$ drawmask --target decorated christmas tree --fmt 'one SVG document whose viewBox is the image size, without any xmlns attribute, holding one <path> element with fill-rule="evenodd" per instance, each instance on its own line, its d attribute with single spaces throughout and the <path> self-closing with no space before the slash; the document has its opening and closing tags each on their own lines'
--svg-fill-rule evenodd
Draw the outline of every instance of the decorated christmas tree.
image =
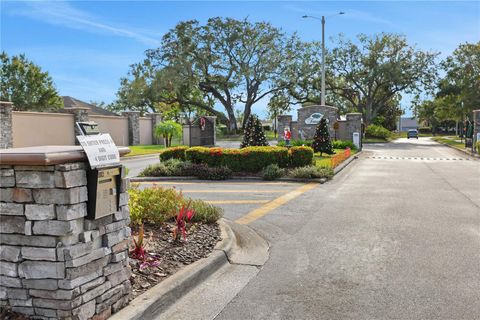
<svg viewBox="0 0 480 320">
<path fill-rule="evenodd" d="M 314 140 L 312 144 L 312 148 L 314 149 L 314 152 L 320 152 L 322 156 L 324 152 L 328 154 L 332 154 L 334 153 L 332 145 L 329 134 L 328 126 L 327 122 L 325 118 L 322 118 L 316 129 Z"/>
<path fill-rule="evenodd" d="M 251 146 L 269 146 L 261 123 L 257 116 L 252 114 L 249 117 L 245 126 L 244 133 L 243 141 L 240 148 Z"/>
</svg>

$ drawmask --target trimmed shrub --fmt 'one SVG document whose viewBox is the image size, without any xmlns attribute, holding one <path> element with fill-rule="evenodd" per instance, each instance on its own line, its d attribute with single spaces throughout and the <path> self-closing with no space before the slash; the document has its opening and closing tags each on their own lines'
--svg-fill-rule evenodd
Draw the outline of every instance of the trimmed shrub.
<svg viewBox="0 0 480 320">
<path fill-rule="evenodd" d="M 430 127 L 420 127 L 419 129 L 418 127 L 418 132 L 420 133 L 427 134 L 432 133 L 432 128 Z"/>
<path fill-rule="evenodd" d="M 173 218 L 181 205 L 184 201 L 183 196 L 173 189 L 168 189 L 155 187 L 153 188 L 146 188 L 141 190 L 137 188 L 133 188 L 128 191 L 129 195 L 129 204 L 131 220 L 133 224 L 141 224 L 142 222 L 151 223 L 162 223 L 167 220 Z"/>
<path fill-rule="evenodd" d="M 387 140 L 387 139 L 391 137 L 392 133 L 384 127 L 372 124 L 367 127 L 365 133 L 367 138 L 378 138 Z"/>
<path fill-rule="evenodd" d="M 236 172 L 259 172 L 265 167 L 270 164 L 276 164 L 282 167 L 286 167 L 289 161 L 288 156 L 288 149 L 281 147 L 267 147 L 249 147 L 241 149 L 230 149 L 197 147 L 193 147 L 186 150 L 186 158 L 187 160 L 197 164 L 205 164 L 211 167 L 225 166 Z"/>
<path fill-rule="evenodd" d="M 301 167 L 293 169 L 289 172 L 289 176 L 295 178 L 307 179 L 318 178 L 325 178 L 329 179 L 333 177 L 334 173 L 332 168 L 323 167 L 309 166 L 304 166 L 306 167 Z"/>
<path fill-rule="evenodd" d="M 277 164 L 273 164 L 266 166 L 262 171 L 262 178 L 265 180 L 274 180 L 280 178 L 284 175 L 284 169 L 280 168 Z"/>
<path fill-rule="evenodd" d="M 289 154 L 289 163 L 291 167 L 302 167 L 312 165 L 314 154 L 313 150 L 311 147 L 305 146 L 299 146 L 295 147 L 291 147 L 288 152 Z"/>
<path fill-rule="evenodd" d="M 141 190 L 137 188 L 133 188 L 128 191 L 129 195 L 129 201 L 130 217 L 133 224 L 138 226 L 142 223 L 149 223 L 156 224 L 174 220 L 176 213 L 182 205 L 186 205 L 190 199 L 182 197 L 182 194 L 174 189 L 166 188 L 156 187 L 154 188 L 148 188 Z M 201 200 L 191 200 L 191 207 L 196 213 L 192 221 L 207 223 L 213 223 L 222 217 L 223 213 L 222 209 L 209 204 Z"/>
<path fill-rule="evenodd" d="M 170 170 L 162 163 L 157 163 L 159 164 L 150 165 L 144 169 L 142 171 L 139 175 L 141 177 L 150 177 L 169 176 L 170 174 Z"/>
<path fill-rule="evenodd" d="M 185 151 L 190 147 L 184 146 L 179 146 L 175 147 L 167 148 L 161 151 L 159 156 L 161 161 L 165 161 L 171 159 L 178 159 L 184 161 L 185 161 Z"/>
<path fill-rule="evenodd" d="M 218 148 L 194 147 L 191 147 L 185 151 L 186 160 L 196 164 L 205 164 L 209 166 L 220 166 L 222 163 L 223 148 Z"/>
<path fill-rule="evenodd" d="M 191 221 L 196 222 L 209 223 L 214 223 L 223 216 L 223 209 L 210 204 L 202 200 L 192 200 L 190 207 L 194 209 L 195 213 Z"/>
<path fill-rule="evenodd" d="M 299 139 L 297 140 L 291 140 L 290 145 L 293 146 L 307 146 L 311 147 L 313 142 L 313 140 L 303 140 Z M 277 146 L 286 146 L 286 145 L 285 141 L 279 141 L 277 144 Z"/>
<path fill-rule="evenodd" d="M 196 172 L 195 177 L 196 175 L 199 179 L 206 180 L 225 180 L 231 178 L 232 174 L 233 174 L 232 170 L 227 167 L 222 166 L 218 167 L 217 167 L 200 166 L 196 168 Z"/>
<path fill-rule="evenodd" d="M 189 165 L 191 167 L 191 162 L 184 162 L 180 160 L 176 159 L 170 159 L 158 164 L 151 165 L 144 169 L 139 175 L 143 177 L 151 177 L 172 176 L 186 176 L 190 175 Z"/>
<path fill-rule="evenodd" d="M 357 148 L 355 144 L 351 141 L 341 140 L 335 140 L 337 141 L 333 141 L 333 148 L 338 149 L 345 149 L 349 148 L 353 150 L 356 150 Z"/>
</svg>

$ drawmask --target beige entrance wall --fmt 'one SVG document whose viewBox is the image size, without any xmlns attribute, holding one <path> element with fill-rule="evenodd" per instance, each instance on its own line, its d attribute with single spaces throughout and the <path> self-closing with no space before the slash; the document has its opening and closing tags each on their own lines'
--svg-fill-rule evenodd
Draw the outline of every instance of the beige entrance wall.
<svg viewBox="0 0 480 320">
<path fill-rule="evenodd" d="M 93 115 L 89 115 L 89 121 L 92 121 L 98 124 L 100 133 L 109 133 L 117 146 L 128 146 L 129 142 L 128 131 L 128 121 L 126 117 L 110 116 Z"/>
<path fill-rule="evenodd" d="M 44 145 L 75 145 L 75 138 L 73 129 L 74 125 L 74 118 L 72 114 L 51 113 L 37 112 L 17 112 L 12 112 L 13 146 L 14 148 Z"/>
<path fill-rule="evenodd" d="M 144 117 L 140 117 L 139 120 L 140 140 L 140 145 L 151 145 L 153 136 L 152 131 L 152 118 Z"/>
</svg>

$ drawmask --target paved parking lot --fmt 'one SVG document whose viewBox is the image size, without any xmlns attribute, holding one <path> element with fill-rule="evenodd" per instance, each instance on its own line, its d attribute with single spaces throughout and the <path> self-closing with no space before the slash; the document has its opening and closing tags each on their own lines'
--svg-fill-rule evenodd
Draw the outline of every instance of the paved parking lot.
<svg viewBox="0 0 480 320">
<path fill-rule="evenodd" d="M 284 182 L 247 181 L 217 181 L 213 182 L 209 181 L 168 181 L 164 182 L 139 182 L 141 188 L 151 187 L 155 186 L 169 188 L 174 188 L 180 191 L 187 197 L 195 199 L 201 199 L 224 209 L 226 218 L 240 223 L 247 224 L 259 218 L 306 191 L 315 187 L 318 184 L 311 184 Z"/>
</svg>

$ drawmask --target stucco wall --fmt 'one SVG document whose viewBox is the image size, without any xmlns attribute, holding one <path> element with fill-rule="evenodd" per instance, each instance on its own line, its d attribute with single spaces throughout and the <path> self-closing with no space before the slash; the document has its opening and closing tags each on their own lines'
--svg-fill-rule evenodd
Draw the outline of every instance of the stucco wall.
<svg viewBox="0 0 480 320">
<path fill-rule="evenodd" d="M 140 119 L 139 117 L 140 137 L 140 144 L 143 145 L 148 145 L 152 144 L 152 120 L 153 119 L 144 117 L 146 118 L 141 117 Z"/>
<path fill-rule="evenodd" d="M 49 113 L 39 112 L 12 112 L 13 142 L 13 148 L 44 145 L 75 145 L 74 126 L 74 118 L 72 114 Z"/>
<path fill-rule="evenodd" d="M 109 133 L 117 146 L 129 146 L 128 129 L 128 122 L 126 117 L 109 116 L 89 115 L 89 120 L 97 123 L 99 127 L 100 132 L 105 133 Z"/>
</svg>

